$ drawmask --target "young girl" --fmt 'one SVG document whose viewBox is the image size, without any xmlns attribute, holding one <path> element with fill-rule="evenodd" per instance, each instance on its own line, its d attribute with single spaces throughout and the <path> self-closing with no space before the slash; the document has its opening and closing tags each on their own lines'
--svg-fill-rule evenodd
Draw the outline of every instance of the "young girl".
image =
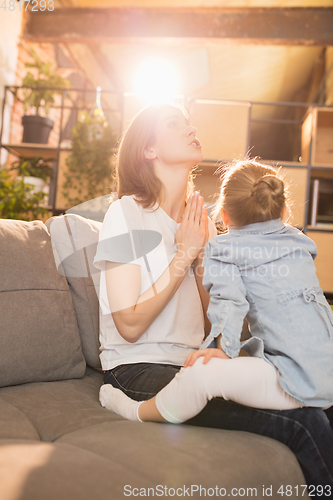
<svg viewBox="0 0 333 500">
<path fill-rule="evenodd" d="M 212 326 L 209 335 L 198 351 L 192 352 L 175 378 L 153 398 L 144 402 L 136 402 L 110 385 L 102 385 L 100 393 L 101 405 L 129 419 L 145 421 L 167 421 L 175 423 L 183 422 L 198 414 L 213 397 L 222 397 L 247 406 L 277 410 L 295 409 L 305 406 L 329 408 L 333 403 L 333 314 L 319 285 L 313 260 L 317 252 L 314 242 L 296 229 L 281 222 L 288 204 L 283 181 L 273 169 L 252 160 L 234 163 L 224 175 L 219 202 L 220 213 L 228 232 L 208 241 L 205 250 L 203 284 L 211 296 L 207 314 Z M 247 341 L 240 343 L 240 335 L 245 316 L 249 322 L 252 337 Z M 239 357 L 240 348 L 251 356 Z M 217 347 L 205 349 L 215 340 Z"/>
</svg>

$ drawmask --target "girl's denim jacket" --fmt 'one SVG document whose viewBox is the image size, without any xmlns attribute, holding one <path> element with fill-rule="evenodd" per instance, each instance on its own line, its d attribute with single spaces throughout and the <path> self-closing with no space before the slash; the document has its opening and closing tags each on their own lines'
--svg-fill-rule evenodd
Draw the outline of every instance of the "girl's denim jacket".
<svg viewBox="0 0 333 500">
<path fill-rule="evenodd" d="M 205 250 L 203 283 L 210 296 L 208 311 L 208 317 L 212 325 L 211 331 L 201 348 L 207 347 L 213 339 L 222 334 L 221 345 L 226 354 L 232 358 L 238 356 L 240 347 L 252 355 L 262 357 L 274 365 L 280 373 L 280 382 L 285 391 L 305 405 L 310 406 L 328 407 L 333 404 L 333 318 L 332 311 L 324 296 L 316 275 L 314 261 L 317 251 L 315 243 L 301 232 L 278 219 L 248 225 L 240 228 L 230 227 L 228 233 L 220 235 L 209 241 Z M 244 342 L 239 341 L 245 316 L 249 322 L 252 338 Z"/>
</svg>

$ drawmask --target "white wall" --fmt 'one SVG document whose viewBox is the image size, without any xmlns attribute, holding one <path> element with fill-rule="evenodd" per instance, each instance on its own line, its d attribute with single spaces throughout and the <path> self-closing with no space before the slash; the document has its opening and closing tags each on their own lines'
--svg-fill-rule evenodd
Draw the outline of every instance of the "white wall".
<svg viewBox="0 0 333 500">
<path fill-rule="evenodd" d="M 0 128 L 2 118 L 1 114 L 4 95 L 4 85 L 14 85 L 17 60 L 19 36 L 21 32 L 22 14 L 19 9 L 19 4 L 15 1 L 15 10 L 10 11 L 8 7 L 9 2 L 7 2 L 7 10 L 1 9 L 0 16 Z M 9 140 L 10 126 L 10 106 L 8 105 L 5 110 L 3 129 L 2 142 L 6 142 Z M 0 161 L 0 165 L 4 163 L 6 159 L 6 154 L 2 149 Z M 7 91 L 7 96 L 6 101 L 13 102 Z"/>
</svg>

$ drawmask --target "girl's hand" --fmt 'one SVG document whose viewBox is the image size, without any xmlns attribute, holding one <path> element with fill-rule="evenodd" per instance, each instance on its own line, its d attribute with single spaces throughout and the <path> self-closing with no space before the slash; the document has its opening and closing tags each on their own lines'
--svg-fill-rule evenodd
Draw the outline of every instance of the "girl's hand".
<svg viewBox="0 0 333 500">
<path fill-rule="evenodd" d="M 198 256 L 208 241 L 208 217 L 203 198 L 197 193 L 196 193 L 190 197 L 185 210 L 180 227 L 178 229 L 175 236 L 175 240 L 178 250 L 183 253 L 185 259 L 187 259 L 192 263 Z"/>
<path fill-rule="evenodd" d="M 188 366 L 192 366 L 196 360 L 200 357 L 204 357 L 203 364 L 205 364 L 213 357 L 217 357 L 223 359 L 232 359 L 221 349 L 212 348 L 208 348 L 206 349 L 198 350 L 190 354 L 189 355 L 186 360 L 184 364 L 184 369 Z"/>
</svg>

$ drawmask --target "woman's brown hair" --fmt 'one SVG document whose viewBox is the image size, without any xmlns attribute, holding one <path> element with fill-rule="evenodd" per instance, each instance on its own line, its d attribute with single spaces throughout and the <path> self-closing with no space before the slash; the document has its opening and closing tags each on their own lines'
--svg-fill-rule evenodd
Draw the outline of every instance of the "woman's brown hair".
<svg viewBox="0 0 333 500">
<path fill-rule="evenodd" d="M 226 167 L 222 175 L 222 183 L 220 195 L 217 205 L 217 211 L 224 210 L 235 225 L 239 227 L 254 223 L 277 219 L 281 217 L 281 213 L 283 209 L 288 203 L 288 196 L 282 178 L 274 168 L 260 163 L 254 159 L 252 160 L 236 161 L 232 164 Z"/>
<path fill-rule="evenodd" d="M 145 108 L 135 116 L 120 143 L 117 156 L 116 171 L 117 193 L 119 198 L 126 195 L 134 195 L 137 202 L 145 208 L 152 208 L 156 202 L 161 204 L 163 193 L 163 184 L 155 174 L 153 167 L 152 161 L 145 158 L 145 149 L 154 144 L 156 126 L 161 113 L 166 107 L 173 107 L 181 111 L 186 117 L 186 112 L 182 108 L 169 104 L 156 104 Z M 193 176 L 190 172 L 188 181 L 187 198 L 193 191 Z"/>
</svg>

